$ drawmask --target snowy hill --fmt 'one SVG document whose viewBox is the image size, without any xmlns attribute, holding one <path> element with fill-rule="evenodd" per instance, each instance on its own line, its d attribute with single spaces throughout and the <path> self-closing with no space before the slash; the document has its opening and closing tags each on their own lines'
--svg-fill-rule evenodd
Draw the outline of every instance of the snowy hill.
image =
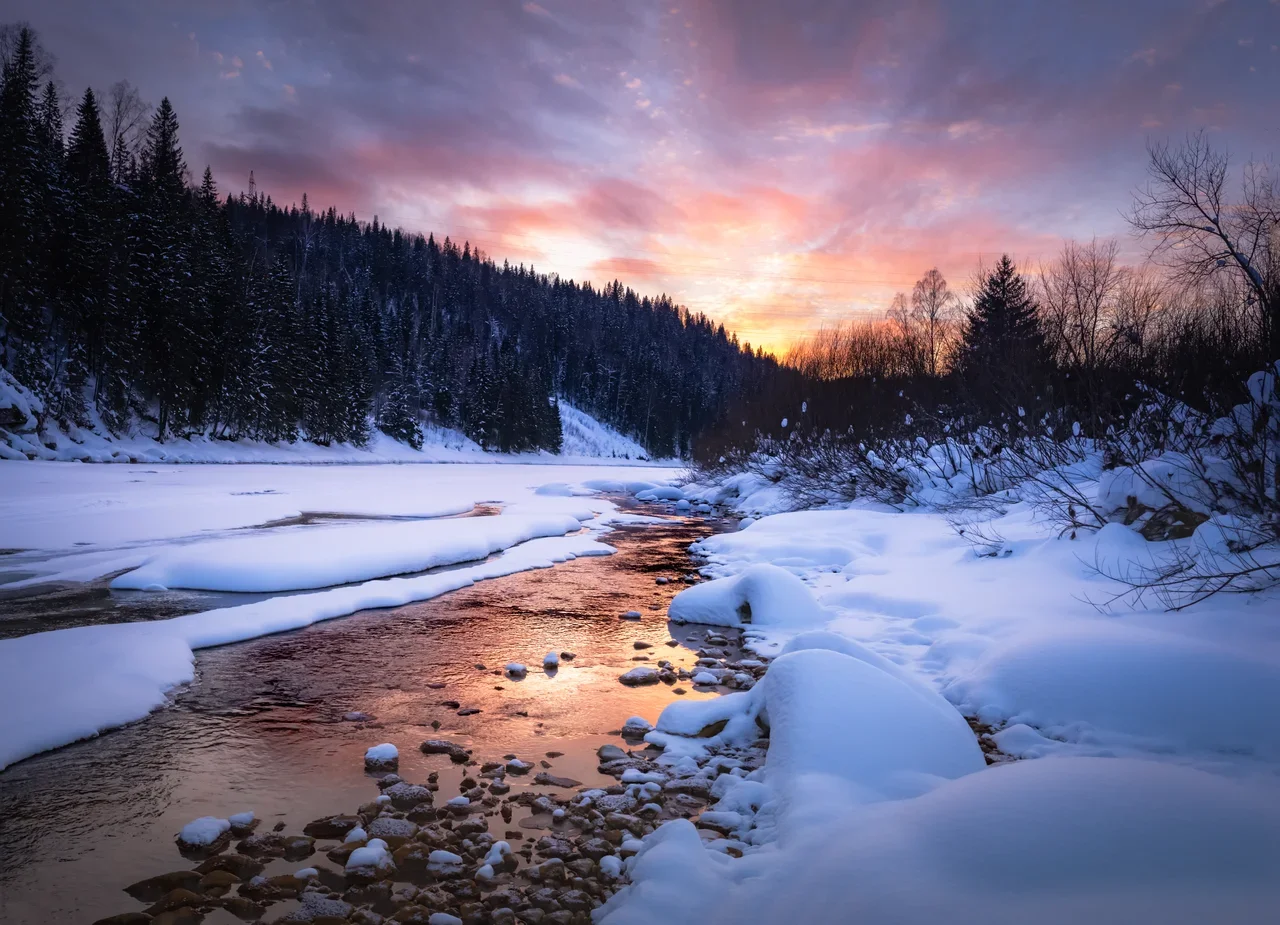
<svg viewBox="0 0 1280 925">
<path fill-rule="evenodd" d="M 595 458 L 617 458 L 646 460 L 650 457 L 639 444 L 610 427 L 562 401 L 559 405 L 563 436 L 562 455 Z"/>
<path fill-rule="evenodd" d="M 648 462 L 649 456 L 640 445 L 580 410 L 563 403 L 559 404 L 564 444 L 560 455 L 545 453 L 502 454 L 487 452 L 458 430 L 424 424 L 424 447 L 417 451 L 377 430 L 365 448 L 342 443 L 325 446 L 307 442 L 291 443 L 217 439 L 201 435 L 160 443 L 137 427 L 127 435 L 112 436 L 93 414 L 95 427 L 87 429 L 72 426 L 67 432 L 48 425 L 39 438 L 35 432 L 36 417 L 41 410 L 39 400 L 5 371 L 0 368 L 0 460 L 36 459 L 93 462 L 248 463 L 356 463 L 493 462 L 516 461 L 531 463 L 602 459 L 625 459 Z"/>
</svg>

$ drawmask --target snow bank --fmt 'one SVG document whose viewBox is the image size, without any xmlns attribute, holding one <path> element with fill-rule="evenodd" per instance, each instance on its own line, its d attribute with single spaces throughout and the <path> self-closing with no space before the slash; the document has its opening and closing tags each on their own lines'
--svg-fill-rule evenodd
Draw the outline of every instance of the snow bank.
<svg viewBox="0 0 1280 925">
<path fill-rule="evenodd" d="M 764 925 L 789 925 L 794 922 L 857 921 L 928 925 L 944 921 L 968 925 L 1033 922 L 1060 925 L 1082 921 L 1110 925 L 1141 921 L 1191 925 L 1203 922 L 1251 923 L 1267 921 L 1280 896 L 1274 868 L 1280 861 L 1280 802 L 1273 788 L 1224 779 L 1192 769 L 1133 760 L 1077 758 L 1013 763 L 948 781 L 919 797 L 842 808 L 794 835 L 784 850 L 771 845 L 736 860 L 704 849 L 694 827 L 684 819 L 670 822 L 649 838 L 630 868 L 633 884 L 608 902 L 598 920 L 604 925 L 636 925 L 656 921 L 685 925 L 719 925 L 747 921 Z"/>
<path fill-rule="evenodd" d="M 1096 743 L 1135 740 L 1153 750 L 1218 752 L 1238 756 L 1249 755 L 1280 764 L 1280 725 L 1274 713 L 1280 702 L 1280 668 L 1274 661 L 1164 632 L 1104 624 L 1018 639 L 995 650 L 947 686 L 945 694 L 965 710 L 992 724 L 1021 723 L 1035 727 L 1051 738 Z"/>
<path fill-rule="evenodd" d="M 273 592 L 321 588 L 478 560 L 500 550 L 534 538 L 567 534 L 580 528 L 580 521 L 569 515 L 524 516 L 503 514 L 499 516 L 413 522 L 380 522 L 281 530 L 186 544 L 159 552 L 148 563 L 113 580 L 112 588 L 145 590 L 171 588 L 249 592 Z"/>
<path fill-rule="evenodd" d="M 688 588 L 676 595 L 669 606 L 668 617 L 676 623 L 696 623 L 727 626 L 739 626 L 747 623 L 766 626 L 811 627 L 823 624 L 828 617 L 814 599 L 805 583 L 788 571 L 773 564 L 753 565 L 738 576 L 718 579 Z"/>
<path fill-rule="evenodd" d="M 415 577 L 385 579 L 313 593 L 282 597 L 159 621 L 77 627 L 0 640 L 0 741 L 0 769 L 30 755 L 139 719 L 165 702 L 168 690 L 193 679 L 193 650 L 295 629 L 362 610 L 393 607 L 428 599 L 485 579 L 543 567 L 579 556 L 609 554 L 614 550 L 586 535 L 536 539 L 513 547 L 489 561 L 451 571 Z"/>
</svg>

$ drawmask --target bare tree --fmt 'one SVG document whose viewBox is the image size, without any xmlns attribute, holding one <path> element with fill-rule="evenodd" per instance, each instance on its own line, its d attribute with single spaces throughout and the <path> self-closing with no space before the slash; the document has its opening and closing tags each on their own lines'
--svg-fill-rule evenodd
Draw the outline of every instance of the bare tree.
<svg viewBox="0 0 1280 925">
<path fill-rule="evenodd" d="M 151 107 L 142 100 L 138 90 L 124 79 L 112 85 L 102 98 L 106 100 L 104 108 L 106 138 L 110 152 L 112 176 L 118 179 L 122 177 L 129 164 L 136 155 L 145 132 L 146 124 Z"/>
<path fill-rule="evenodd" d="M 915 284 L 911 298 L 912 311 L 915 323 L 920 332 L 925 363 L 925 372 L 932 377 L 939 375 L 944 357 L 948 350 L 955 321 L 957 299 L 948 286 L 946 279 L 937 268 L 932 268 Z"/>
<path fill-rule="evenodd" d="M 1248 301 L 1259 313 L 1270 358 L 1280 358 L 1280 186 L 1270 165 L 1252 163 L 1245 166 L 1240 202 L 1229 202 L 1225 188 L 1230 161 L 1227 152 L 1213 149 L 1202 131 L 1188 137 L 1184 144 L 1174 149 L 1167 143 L 1149 144 L 1148 187 L 1136 191 L 1129 221 L 1136 232 L 1154 239 L 1152 255 L 1174 269 L 1186 282 L 1201 282 L 1224 268 L 1234 270 L 1246 285 Z"/>
</svg>

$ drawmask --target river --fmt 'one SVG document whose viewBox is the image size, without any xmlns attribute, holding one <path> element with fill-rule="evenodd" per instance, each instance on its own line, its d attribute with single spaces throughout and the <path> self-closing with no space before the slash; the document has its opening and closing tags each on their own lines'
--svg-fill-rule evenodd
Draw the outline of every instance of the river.
<svg viewBox="0 0 1280 925">
<path fill-rule="evenodd" d="M 471 748 L 480 761 L 513 754 L 588 785 L 616 783 L 596 772 L 595 750 L 603 743 L 621 744 L 618 731 L 629 715 L 654 721 L 666 702 L 717 695 L 684 684 L 629 688 L 616 680 L 628 668 L 664 659 L 691 667 L 703 630 L 669 625 L 665 607 L 694 567 L 687 546 L 718 528 L 711 520 L 672 519 L 660 525 L 625 526 L 603 537 L 617 552 L 481 583 L 434 600 L 389 610 L 364 612 L 302 630 L 197 652 L 197 679 L 173 697 L 170 706 L 133 725 L 23 761 L 0 774 L 0 920 L 9 925 L 85 922 L 143 908 L 121 890 L 136 880 L 192 866 L 178 855 L 173 839 L 183 824 L 197 817 L 253 810 L 263 821 L 261 832 L 280 823 L 293 835 L 314 818 L 353 810 L 379 792 L 362 763 L 365 748 L 386 741 L 399 746 L 401 777 L 420 782 L 430 771 L 440 772 L 441 793 L 457 793 L 463 771 L 443 756 L 423 756 L 416 747 L 424 738 L 447 738 Z M 304 862 L 272 861 L 267 875 L 328 863 L 319 854 Z M 549 651 L 574 653 L 553 674 L 542 671 L 542 658 Z M 501 668 L 513 660 L 530 666 L 524 680 L 510 679 Z M 343 719 L 352 710 L 373 716 L 369 723 Z M 228 912 L 217 911 L 206 922 L 233 922 Z M 639 621 L 618 619 L 628 609 L 642 612 Z M 537 823 L 517 816 L 512 825 Z"/>
</svg>

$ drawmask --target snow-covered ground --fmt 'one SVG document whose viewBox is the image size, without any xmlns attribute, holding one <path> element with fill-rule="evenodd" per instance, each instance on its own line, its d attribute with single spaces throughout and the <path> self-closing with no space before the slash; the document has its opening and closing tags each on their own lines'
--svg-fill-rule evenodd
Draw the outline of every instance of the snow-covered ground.
<svg viewBox="0 0 1280 925">
<path fill-rule="evenodd" d="M 164 704 L 169 689 L 193 679 L 194 650 L 287 630 L 364 610 L 424 600 L 480 580 L 612 550 L 598 539 L 613 523 L 642 519 L 619 511 L 600 491 L 639 491 L 675 477 L 677 470 L 615 466 L 437 465 L 407 466 L 88 466 L 66 463 L 0 464 L 0 548 L 15 550 L 0 559 L 0 589 L 111 577 L 118 588 L 185 588 L 266 592 L 322 588 L 311 593 L 275 597 L 166 620 L 76 627 L 0 641 L 0 766 L 133 720 Z M 271 526 L 305 513 L 406 519 L 335 519 Z M 481 503 L 501 508 L 488 516 L 449 518 Z M 450 570 L 419 574 L 442 566 L 459 566 Z"/>
<path fill-rule="evenodd" d="M 559 404 L 563 441 L 560 455 L 544 453 L 504 454 L 488 453 L 459 431 L 432 425 L 423 427 L 424 443 L 419 451 L 376 430 L 365 448 L 344 444 L 325 446 L 307 442 L 275 443 L 247 440 L 230 441 L 201 436 L 158 442 L 136 427 L 132 433 L 113 436 L 96 416 L 90 428 L 71 427 L 67 432 L 47 421 L 40 440 L 35 432 L 38 400 L 0 368 L 0 420 L 8 426 L 0 426 L 0 460 L 27 460 L 135 463 L 310 463 L 315 464 L 461 462 L 513 462 L 553 464 L 601 459 L 648 460 L 648 455 L 638 443 L 564 401 Z"/>
<path fill-rule="evenodd" d="M 1096 608 L 1117 589 L 1091 565 L 1147 557 L 1150 544 L 1121 523 L 1073 540 L 1062 538 L 1020 503 L 988 526 L 1002 538 L 996 555 L 979 555 L 939 514 L 858 508 L 776 513 L 781 501 L 769 485 L 751 476 L 734 479 L 731 489 L 688 487 L 688 497 L 731 501 L 747 514 L 743 529 L 699 542 L 712 581 L 685 590 L 671 602 L 671 619 L 742 627 L 756 652 L 774 658 L 764 679 L 748 692 L 667 707 L 648 736 L 674 775 L 704 776 L 715 800 L 711 820 L 730 835 L 710 841 L 685 819 L 663 825 L 628 864 L 630 882 L 596 917 L 603 925 L 807 921 L 930 922 L 1265 922 L 1280 908 L 1280 627 L 1280 594 L 1222 595 L 1178 612 Z M 767 764 L 747 775 L 722 755 L 705 764 L 708 753 L 754 742 L 763 725 L 770 730 Z M 962 714 L 990 725 L 1001 752 L 1022 759 L 987 767 Z"/>
</svg>

